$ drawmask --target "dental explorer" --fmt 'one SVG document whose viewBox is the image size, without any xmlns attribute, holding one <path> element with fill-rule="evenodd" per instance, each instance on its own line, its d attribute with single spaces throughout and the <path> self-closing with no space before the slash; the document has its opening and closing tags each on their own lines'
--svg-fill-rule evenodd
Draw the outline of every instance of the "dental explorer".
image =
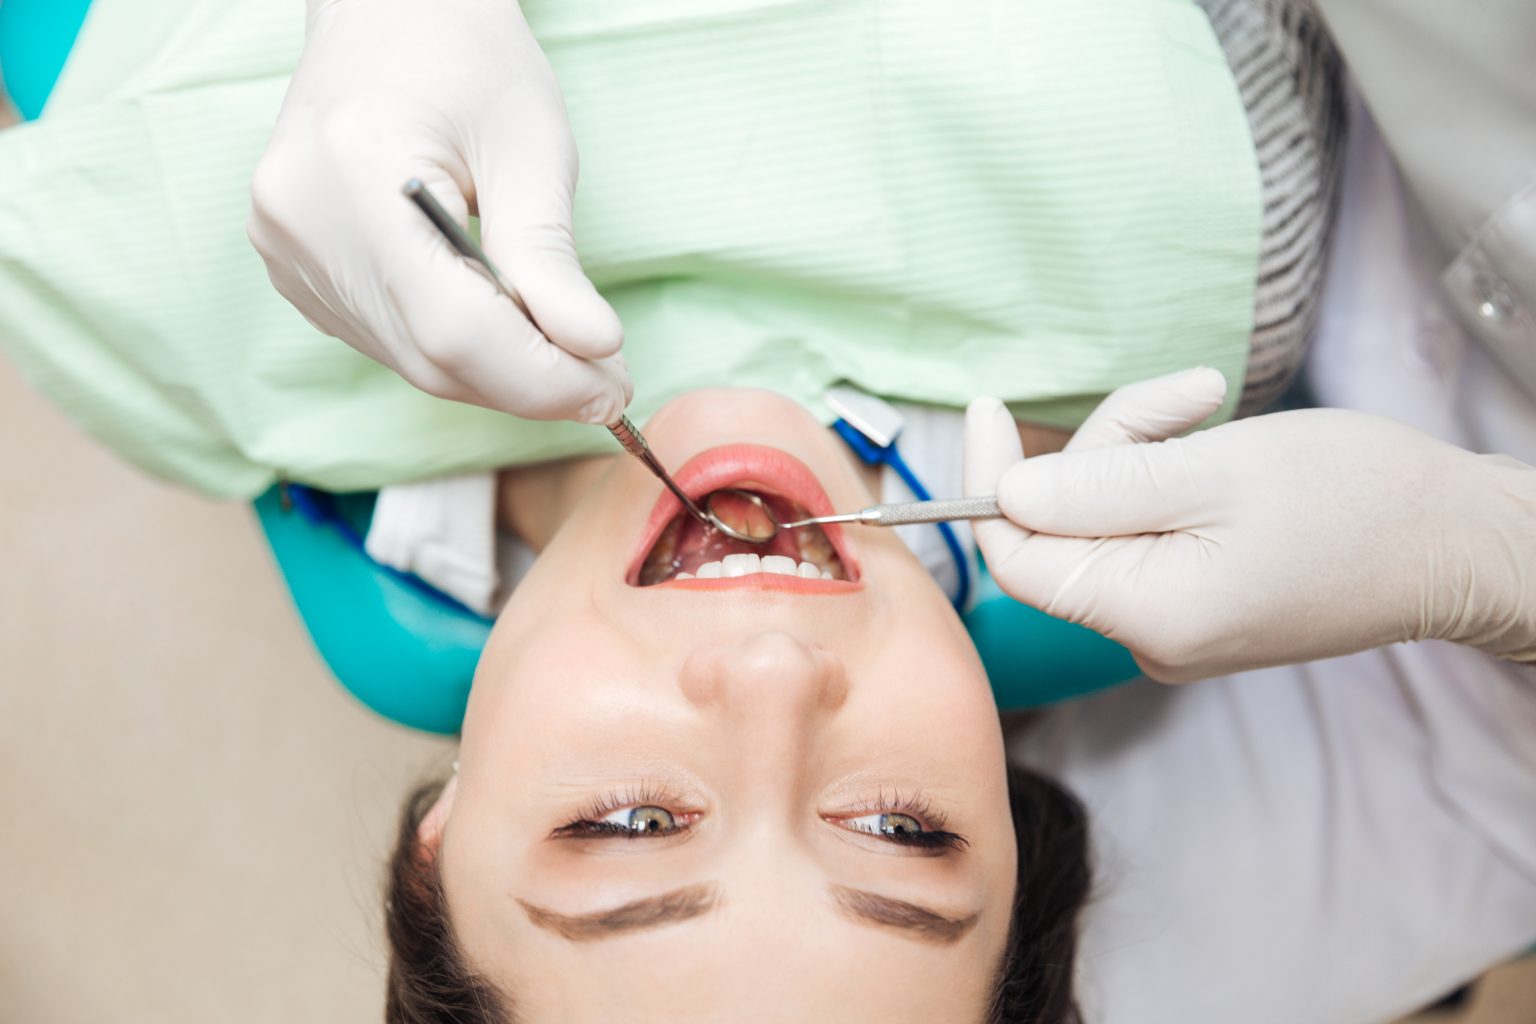
<svg viewBox="0 0 1536 1024">
<path fill-rule="evenodd" d="M 401 191 L 413 202 L 453 248 L 484 276 L 532 322 L 533 318 L 519 296 L 508 286 L 483 250 L 448 213 L 419 179 L 411 178 Z M 621 446 L 649 469 L 672 493 L 689 513 L 700 521 L 732 535 L 731 531 L 716 517 L 705 511 L 676 484 L 651 451 L 642 434 L 626 415 L 621 414 L 618 420 L 605 425 Z"/>
</svg>

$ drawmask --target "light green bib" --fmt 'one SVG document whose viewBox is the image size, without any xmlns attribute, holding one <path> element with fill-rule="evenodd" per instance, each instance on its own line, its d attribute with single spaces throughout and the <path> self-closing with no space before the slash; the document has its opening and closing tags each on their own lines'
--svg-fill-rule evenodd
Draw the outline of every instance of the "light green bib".
<svg viewBox="0 0 1536 1024">
<path fill-rule="evenodd" d="M 823 389 L 841 379 L 890 397 L 959 406 L 981 393 L 1003 396 L 1022 416 L 1069 426 L 1119 384 L 1200 363 L 1223 370 L 1238 395 L 1247 353 L 1260 225 L 1259 181 L 1246 119 L 1227 65 L 1203 15 L 1189 0 L 822 0 L 526 0 L 523 7 L 558 72 L 583 158 L 575 230 L 585 266 L 624 319 L 638 420 L 686 390 L 721 384 L 775 388 L 817 411 Z M 0 133 L 0 344 L 36 385 L 107 444 L 150 471 L 216 494 L 251 497 L 282 476 L 336 490 L 365 489 L 426 476 L 607 449 L 613 442 L 597 427 L 529 422 L 432 399 L 308 325 L 273 291 L 243 232 L 249 175 L 265 142 L 302 40 L 302 0 L 184 0 L 178 21 L 141 20 L 160 40 L 104 40 L 88 25 L 44 121 Z M 149 0 L 99 0 L 121 30 Z M 123 51 L 155 54 L 131 73 L 112 62 Z"/>
</svg>

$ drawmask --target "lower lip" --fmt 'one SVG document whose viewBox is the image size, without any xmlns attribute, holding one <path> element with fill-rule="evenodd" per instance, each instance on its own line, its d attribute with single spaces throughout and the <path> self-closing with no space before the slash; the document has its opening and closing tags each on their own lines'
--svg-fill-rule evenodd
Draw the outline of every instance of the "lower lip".
<svg viewBox="0 0 1536 1024">
<path fill-rule="evenodd" d="M 759 445 L 735 444 L 711 448 L 692 457 L 672 476 L 680 489 L 696 502 L 716 490 L 735 486 L 754 485 L 797 503 L 813 516 L 833 515 L 832 503 L 818 479 L 803 462 L 783 450 Z M 655 587 L 706 590 L 754 590 L 815 594 L 848 593 L 862 588 L 857 560 L 838 523 L 822 527 L 845 569 L 853 578 L 849 580 L 813 580 L 771 573 L 713 579 L 670 580 Z M 663 487 L 630 561 L 626 581 L 638 586 L 639 569 L 667 524 L 683 510 L 676 496 Z"/>
</svg>

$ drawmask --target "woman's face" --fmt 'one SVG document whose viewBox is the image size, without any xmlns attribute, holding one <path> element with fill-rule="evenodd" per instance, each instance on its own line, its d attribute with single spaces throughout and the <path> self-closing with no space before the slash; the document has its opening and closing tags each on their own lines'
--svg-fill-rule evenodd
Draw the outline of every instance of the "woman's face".
<svg viewBox="0 0 1536 1024">
<path fill-rule="evenodd" d="M 1009 925 L 1016 852 L 1007 803 L 1003 743 L 990 689 L 965 631 L 945 598 L 892 531 L 861 529 L 807 550 L 848 580 L 763 575 L 639 584 L 654 545 L 680 543 L 675 557 L 686 567 L 709 555 L 696 531 L 665 532 L 678 505 L 634 459 L 615 460 L 578 502 L 505 608 L 479 665 L 465 721 L 458 778 L 423 829 L 430 843 L 442 829 L 439 863 L 456 932 L 471 967 L 511 995 L 521 1018 L 535 1021 L 980 1020 Z M 841 444 L 794 403 L 763 391 L 708 391 L 669 404 L 645 428 L 653 450 L 693 496 L 737 484 L 820 513 L 861 508 L 873 500 Z"/>
</svg>

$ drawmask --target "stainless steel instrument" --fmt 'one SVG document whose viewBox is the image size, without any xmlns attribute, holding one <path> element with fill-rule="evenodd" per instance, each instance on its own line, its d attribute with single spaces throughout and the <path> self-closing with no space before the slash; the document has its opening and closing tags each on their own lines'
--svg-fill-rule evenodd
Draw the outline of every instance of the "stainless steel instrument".
<svg viewBox="0 0 1536 1024">
<path fill-rule="evenodd" d="M 995 497 L 986 496 L 872 505 L 856 512 L 830 515 L 779 523 L 761 497 L 751 492 L 732 488 L 715 492 L 706 500 L 706 513 L 728 536 L 751 543 L 765 543 L 773 538 L 779 529 L 792 529 L 814 524 L 847 523 L 876 526 L 892 526 L 1002 517 Z M 722 518 L 712 506 L 716 497 L 727 495 L 750 502 L 773 528 L 770 532 L 758 535 L 744 534 L 723 525 Z"/>
<path fill-rule="evenodd" d="M 412 178 L 403 188 L 404 195 L 412 201 L 443 236 L 448 243 L 532 321 L 524 302 L 506 283 L 483 250 L 448 213 L 420 180 Z M 639 429 L 622 414 L 619 419 L 605 426 L 623 448 L 653 472 L 694 517 L 731 535 L 737 535 L 703 509 L 678 486 L 651 451 Z"/>
</svg>

